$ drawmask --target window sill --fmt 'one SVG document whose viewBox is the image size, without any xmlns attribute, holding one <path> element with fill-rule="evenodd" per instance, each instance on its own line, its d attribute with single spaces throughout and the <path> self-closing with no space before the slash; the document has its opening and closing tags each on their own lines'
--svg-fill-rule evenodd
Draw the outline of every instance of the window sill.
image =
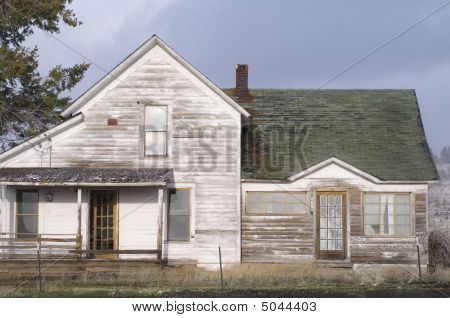
<svg viewBox="0 0 450 318">
<path fill-rule="evenodd" d="M 371 238 L 409 238 L 414 239 L 415 237 L 415 235 L 414 234 L 400 235 L 381 235 L 383 234 L 375 235 L 371 235 L 363 234 L 362 237 Z"/>
<path fill-rule="evenodd" d="M 248 216 L 289 216 L 287 217 L 294 216 L 299 216 L 310 215 L 309 213 L 305 212 L 300 212 L 298 213 L 246 213 L 243 215 Z"/>
</svg>

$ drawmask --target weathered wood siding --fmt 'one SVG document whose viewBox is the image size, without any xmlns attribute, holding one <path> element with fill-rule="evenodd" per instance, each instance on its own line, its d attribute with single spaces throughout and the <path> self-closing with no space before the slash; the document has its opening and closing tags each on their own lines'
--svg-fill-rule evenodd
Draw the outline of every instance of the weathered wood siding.
<svg viewBox="0 0 450 318">
<path fill-rule="evenodd" d="M 313 217 L 307 213 L 302 215 L 281 216 L 259 215 L 244 215 L 242 218 L 242 260 L 245 262 L 269 262 L 276 263 L 313 261 L 313 248 L 314 244 L 313 235 Z"/>
<path fill-rule="evenodd" d="M 243 183 L 242 189 L 243 205 L 244 210 L 247 191 L 301 191 L 308 192 L 308 197 L 313 198 L 310 205 L 315 215 L 314 198 L 316 191 L 346 191 L 348 201 L 347 212 L 348 218 L 347 227 L 347 262 L 355 264 L 417 264 L 417 256 L 415 235 L 419 236 L 420 241 L 421 261 L 423 265 L 427 264 L 427 184 L 377 184 L 350 172 L 340 167 L 331 165 L 303 178 L 290 183 Z M 315 261 L 315 256 L 313 250 L 315 242 L 314 216 L 310 215 L 286 216 L 252 216 L 243 214 L 242 225 L 242 261 L 247 262 L 290 262 Z M 362 196 L 364 192 L 408 192 L 412 194 L 414 204 L 413 209 L 413 222 L 414 234 L 409 237 L 396 238 L 392 237 L 371 237 L 363 235 L 363 207 Z"/>
<path fill-rule="evenodd" d="M 224 262 L 238 262 L 240 258 L 240 213 L 239 209 L 240 183 L 240 114 L 228 105 L 215 99 L 188 74 L 185 69 L 157 46 L 139 62 L 131 67 L 126 77 L 121 79 L 118 85 L 101 95 L 90 108 L 82 109 L 85 118 L 84 123 L 65 133 L 63 138 L 53 138 L 52 167 L 125 167 L 170 168 L 174 169 L 174 186 L 195 188 L 195 205 L 192 210 L 192 220 L 195 220 L 190 242 L 164 242 L 164 251 L 170 260 L 190 261 L 208 264 L 218 262 L 217 245 L 222 245 Z M 146 103 L 158 105 L 167 105 L 169 109 L 169 155 L 165 157 L 144 157 L 144 107 Z M 42 156 L 32 148 L 14 159 L 7 162 L 6 167 L 48 167 L 50 157 L 48 151 Z M 107 119 L 112 117 L 118 120 L 118 126 L 107 126 Z M 153 217 L 142 222 L 154 222 Z M 143 243 L 136 239 L 136 245 Z M 131 242 L 126 246 L 135 246 Z"/>
</svg>

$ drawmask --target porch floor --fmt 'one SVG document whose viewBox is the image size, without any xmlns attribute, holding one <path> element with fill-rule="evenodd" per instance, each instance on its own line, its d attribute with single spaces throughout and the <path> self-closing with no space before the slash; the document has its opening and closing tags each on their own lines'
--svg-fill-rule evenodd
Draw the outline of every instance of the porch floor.
<svg viewBox="0 0 450 318">
<path fill-rule="evenodd" d="M 44 275 L 72 274 L 91 273 L 119 273 L 123 272 L 144 273 L 161 267 L 162 263 L 157 260 L 131 260 L 109 259 L 84 259 L 80 260 L 41 260 L 41 273 Z M 28 274 L 37 275 L 39 271 L 39 266 L 37 260 L 0 260 L 0 276 L 6 275 L 23 274 Z"/>
</svg>

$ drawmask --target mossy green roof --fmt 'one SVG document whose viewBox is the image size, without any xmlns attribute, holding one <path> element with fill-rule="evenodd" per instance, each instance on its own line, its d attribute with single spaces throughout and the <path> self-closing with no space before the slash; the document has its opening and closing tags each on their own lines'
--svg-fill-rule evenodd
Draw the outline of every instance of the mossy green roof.
<svg viewBox="0 0 450 318">
<path fill-rule="evenodd" d="M 426 140 L 415 90 L 251 90 L 252 102 L 240 103 L 252 116 L 249 133 L 244 133 L 242 144 L 242 177 L 254 179 L 285 179 L 330 158 L 335 157 L 367 173 L 385 181 L 429 181 L 438 179 L 438 175 Z"/>
</svg>

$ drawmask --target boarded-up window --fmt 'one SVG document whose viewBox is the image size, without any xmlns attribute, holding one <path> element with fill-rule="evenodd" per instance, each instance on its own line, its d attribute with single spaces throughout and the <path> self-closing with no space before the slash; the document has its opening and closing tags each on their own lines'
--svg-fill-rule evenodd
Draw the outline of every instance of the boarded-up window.
<svg viewBox="0 0 450 318">
<path fill-rule="evenodd" d="M 411 197 L 409 193 L 366 193 L 364 196 L 364 235 L 379 235 L 402 236 L 407 236 L 412 234 L 412 220 Z"/>
<path fill-rule="evenodd" d="M 169 209 L 168 232 L 168 239 L 171 240 L 182 241 L 186 241 L 190 239 L 190 189 L 170 189 L 169 192 Z"/>
<path fill-rule="evenodd" d="M 247 203 L 246 214 L 297 214 L 306 213 L 307 209 L 306 202 L 306 192 L 247 192 Z"/>
<path fill-rule="evenodd" d="M 163 156 L 167 154 L 167 110 L 167 106 L 145 106 L 145 155 L 158 155 Z"/>
<path fill-rule="evenodd" d="M 21 190 L 17 192 L 17 226 L 16 224 L 17 237 L 23 239 L 35 239 L 38 232 L 38 214 L 39 196 L 38 191 L 30 190 Z"/>
</svg>

